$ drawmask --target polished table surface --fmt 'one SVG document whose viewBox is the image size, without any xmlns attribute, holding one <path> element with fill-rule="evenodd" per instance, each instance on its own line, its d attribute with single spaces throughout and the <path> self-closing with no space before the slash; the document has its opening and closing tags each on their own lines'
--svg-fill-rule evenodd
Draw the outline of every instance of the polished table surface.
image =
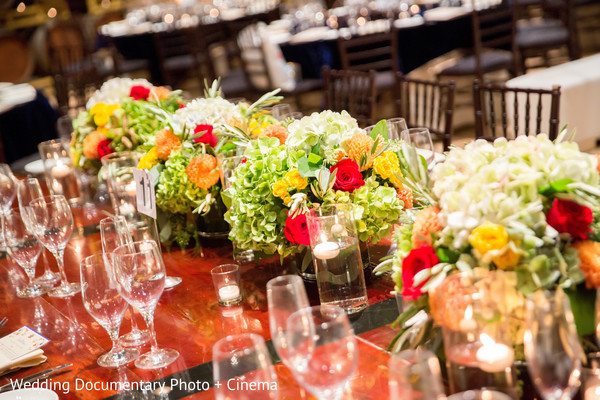
<svg viewBox="0 0 600 400">
<path fill-rule="evenodd" d="M 8 321 L 0 331 L 2 337 L 26 324 L 51 340 L 43 349 L 48 361 L 36 367 L 23 369 L 0 377 L 0 385 L 28 376 L 36 372 L 70 362 L 74 364 L 70 370 L 46 381 L 61 399 L 137 398 L 179 398 L 214 399 L 211 361 L 212 345 L 218 340 L 230 334 L 249 332 L 257 333 L 264 337 L 271 352 L 278 377 L 280 399 L 308 399 L 313 397 L 298 385 L 289 369 L 279 362 L 270 342 L 266 294 L 266 284 L 269 279 L 283 273 L 278 263 L 242 264 L 242 282 L 244 299 L 240 306 L 222 307 L 218 305 L 210 274 L 212 267 L 232 261 L 231 245 L 211 248 L 204 246 L 204 257 L 197 255 L 191 250 L 184 252 L 178 250 L 163 254 L 168 275 L 182 277 L 183 281 L 180 285 L 163 293 L 155 313 L 155 323 L 159 345 L 176 349 L 182 354 L 175 363 L 158 370 L 140 370 L 131 363 L 118 369 L 101 368 L 95 360 L 112 346 L 108 334 L 85 310 L 80 293 L 66 299 L 44 297 L 32 299 L 19 299 L 15 291 L 26 284 L 26 277 L 22 269 L 10 258 L 0 259 L 0 317 L 8 316 Z M 388 277 L 372 279 L 368 286 L 369 306 L 352 324 L 358 337 L 359 365 L 347 386 L 344 399 L 389 399 L 387 366 L 390 355 L 384 350 L 396 331 L 389 325 L 398 315 L 396 302 L 390 292 L 394 286 Z M 66 273 L 70 281 L 79 281 L 78 267 L 81 259 L 102 249 L 97 224 L 108 213 L 95 209 L 85 209 L 73 207 L 75 230 L 65 252 Z M 128 382 L 137 389 L 142 385 L 166 384 L 166 388 L 160 396 L 146 389 L 118 393 L 116 385 Z M 318 303 L 315 287 L 308 285 L 307 290 L 312 303 Z M 129 310 L 123 321 L 121 333 L 128 333 L 130 326 Z M 47 252 L 45 257 L 56 271 L 55 259 Z M 42 271 L 43 256 L 39 258 L 38 273 Z M 136 312 L 134 317 L 144 326 L 141 316 Z M 141 348 L 143 353 L 148 349 L 146 345 Z"/>
</svg>

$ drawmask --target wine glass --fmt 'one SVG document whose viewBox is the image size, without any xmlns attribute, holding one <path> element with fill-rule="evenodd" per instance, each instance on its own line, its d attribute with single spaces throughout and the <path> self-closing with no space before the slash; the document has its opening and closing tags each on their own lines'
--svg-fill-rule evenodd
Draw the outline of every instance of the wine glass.
<svg viewBox="0 0 600 400">
<path fill-rule="evenodd" d="M 108 254 L 113 253 L 116 248 L 122 245 L 129 244 L 133 242 L 127 226 L 127 222 L 123 216 L 106 217 L 100 221 L 100 229 L 102 248 L 104 254 Z M 123 346 L 132 347 L 143 344 L 149 341 L 150 337 L 146 330 L 140 330 L 133 314 L 134 309 L 132 306 L 130 310 L 131 316 L 131 331 L 120 337 L 120 342 Z M 107 256 L 105 262 L 112 263 L 112 258 Z"/>
<path fill-rule="evenodd" d="M 307 389 L 320 400 L 339 400 L 343 396 L 345 384 L 356 369 L 358 361 L 358 349 L 355 337 L 348 318 L 343 309 L 337 306 L 329 305 L 323 305 L 302 309 L 293 313 L 288 319 L 286 336 L 289 364 L 296 379 Z"/>
<path fill-rule="evenodd" d="M 414 145 L 417 149 L 421 149 L 420 154 L 424 157 L 427 162 L 428 166 L 433 167 L 435 160 L 435 155 L 431 135 L 428 129 L 420 127 L 403 130 L 401 134 L 401 139 L 407 143 Z"/>
<path fill-rule="evenodd" d="M 281 359 L 287 366 L 291 368 L 288 364 L 288 346 L 285 333 L 287 328 L 287 320 L 293 313 L 299 310 L 310 306 L 302 279 L 299 275 L 285 275 L 271 279 L 267 284 L 267 295 L 269 322 L 272 341 L 277 353 Z"/>
<path fill-rule="evenodd" d="M 25 271 L 29 280 L 29 285 L 17 293 L 17 297 L 27 298 L 40 296 L 47 292 L 41 286 L 34 281 L 36 264 L 42 250 L 42 246 L 33 234 L 28 231 L 23 218 L 17 209 L 11 209 L 2 217 L 2 229 L 4 240 L 8 253 Z"/>
<path fill-rule="evenodd" d="M 119 329 L 128 304 L 119 294 L 117 288 L 118 286 L 111 271 L 111 266 L 104 261 L 112 256 L 110 253 L 106 258 L 103 253 L 98 253 L 83 259 L 80 264 L 80 273 L 82 288 L 82 296 L 84 307 L 88 312 L 108 333 L 112 341 L 112 349 L 107 353 L 100 356 L 97 360 L 98 365 L 102 367 L 117 367 L 128 363 L 139 356 L 139 351 L 131 349 L 124 349 L 119 342 Z"/>
<path fill-rule="evenodd" d="M 10 168 L 7 164 L 2 163 L 0 166 L 0 214 L 6 214 L 10 209 L 13 201 L 16 194 L 16 180 Z M 5 251 L 5 246 L 3 242 L 4 238 L 0 234 L 0 251 Z"/>
<path fill-rule="evenodd" d="M 580 353 L 582 353 L 575 328 L 574 319 L 567 296 L 559 289 L 557 292 L 541 291 L 535 292 L 527 298 L 526 305 L 524 347 L 529 373 L 534 383 L 544 400 L 562 400 L 571 399 L 577 390 L 581 371 Z"/>
<path fill-rule="evenodd" d="M 389 365 L 390 376 L 389 385 L 391 399 L 396 400 L 408 400 L 412 399 L 431 400 L 446 400 L 441 378 L 441 371 L 439 362 L 437 358 L 431 351 L 418 349 L 416 350 L 406 350 L 393 354 L 390 360 Z"/>
<path fill-rule="evenodd" d="M 66 198 L 62 195 L 53 195 L 32 200 L 26 208 L 27 217 L 32 225 L 33 233 L 38 239 L 54 256 L 58 265 L 61 277 L 61 281 L 60 285 L 49 292 L 49 296 L 54 297 L 67 297 L 79 292 L 81 288 L 79 283 L 69 283 L 66 276 L 64 265 L 64 251 L 72 233 L 73 227 L 73 217 Z"/>
<path fill-rule="evenodd" d="M 228 336 L 216 342 L 213 347 L 213 376 L 215 384 L 215 399 L 220 400 L 251 400 L 278 399 L 277 387 L 277 378 L 272 365 L 271 359 L 263 338 L 259 335 L 252 333 L 243 333 Z"/>
<path fill-rule="evenodd" d="M 145 240 L 135 242 L 117 247 L 113 254 L 113 267 L 118 283 L 119 293 L 134 307 L 140 312 L 146 322 L 150 335 L 151 351 L 140 356 L 135 362 L 135 366 L 142 369 L 153 369 L 165 367 L 173 362 L 179 357 L 179 353 L 172 349 L 162 349 L 158 347 L 154 327 L 154 311 L 165 286 L 165 267 L 157 243 L 151 240 Z"/>
<path fill-rule="evenodd" d="M 33 223 L 27 219 L 28 217 L 25 209 L 32 200 L 43 197 L 43 193 L 41 187 L 37 178 L 28 177 L 18 183 L 17 196 L 21 215 L 25 222 L 26 226 L 32 227 Z M 60 275 L 54 272 L 50 269 L 44 252 L 42 252 L 42 257 L 44 268 L 44 273 L 39 277 L 35 279 L 35 282 L 43 286 L 52 286 L 60 280 Z"/>
<path fill-rule="evenodd" d="M 388 140 L 397 140 L 401 139 L 401 133 L 408 129 L 406 122 L 404 118 L 396 117 L 398 118 L 393 118 L 386 120 L 388 131 Z"/>
</svg>

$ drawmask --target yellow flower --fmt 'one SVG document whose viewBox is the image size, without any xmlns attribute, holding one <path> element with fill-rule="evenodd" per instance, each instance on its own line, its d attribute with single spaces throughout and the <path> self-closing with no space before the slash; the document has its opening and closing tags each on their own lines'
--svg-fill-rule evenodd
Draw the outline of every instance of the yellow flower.
<svg viewBox="0 0 600 400">
<path fill-rule="evenodd" d="M 512 250 L 509 246 L 502 255 L 494 257 L 492 260 L 496 266 L 500 269 L 505 270 L 514 267 L 519 262 L 520 258 L 520 254 Z"/>
<path fill-rule="evenodd" d="M 298 170 L 296 169 L 295 169 L 288 172 L 285 177 L 285 181 L 291 186 L 296 189 L 300 190 L 304 189 L 308 185 L 308 181 L 306 178 L 302 178 Z"/>
<path fill-rule="evenodd" d="M 283 180 L 276 182 L 273 186 L 273 195 L 280 198 L 284 199 L 285 197 L 289 196 L 288 191 L 288 184 L 284 181 Z"/>
<path fill-rule="evenodd" d="M 289 205 L 292 200 L 291 195 L 290 197 L 289 195 L 284 198 L 283 199 L 284 204 L 287 206 Z"/>
<path fill-rule="evenodd" d="M 401 175 L 401 170 L 399 165 L 399 161 L 397 156 L 394 152 L 390 151 L 386 151 L 379 156 L 375 158 L 374 162 L 373 167 L 376 173 L 385 179 L 389 179 L 396 187 L 401 188 L 403 184 L 396 178 L 395 174 Z"/>
<path fill-rule="evenodd" d="M 120 108 L 120 104 L 115 104 L 107 105 L 104 103 L 96 103 L 90 110 L 90 114 L 94 115 L 94 122 L 97 126 L 101 127 L 107 124 L 110 118 L 115 110 Z"/>
<path fill-rule="evenodd" d="M 159 161 L 156 147 L 152 147 L 144 156 L 142 156 L 138 164 L 138 169 L 151 169 L 151 168 L 159 163 Z"/>
<path fill-rule="evenodd" d="M 499 250 L 505 247 L 508 243 L 508 234 L 506 230 L 503 226 L 489 222 L 485 222 L 472 231 L 469 237 L 469 242 L 482 256 L 491 250 Z"/>
</svg>

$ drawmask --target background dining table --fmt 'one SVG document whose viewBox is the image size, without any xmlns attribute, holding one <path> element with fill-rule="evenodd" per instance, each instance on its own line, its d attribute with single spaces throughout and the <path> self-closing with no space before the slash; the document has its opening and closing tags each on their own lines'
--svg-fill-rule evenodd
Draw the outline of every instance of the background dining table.
<svg viewBox="0 0 600 400">
<path fill-rule="evenodd" d="M 49 381 L 61 399 L 96 399 L 179 398 L 210 399 L 214 397 L 211 360 L 213 343 L 225 336 L 238 333 L 251 332 L 261 335 L 267 342 L 278 377 L 279 399 L 307 399 L 312 397 L 297 384 L 290 370 L 280 362 L 270 341 L 266 294 L 266 282 L 273 277 L 285 273 L 278 260 L 245 264 L 241 267 L 243 302 L 237 306 L 223 307 L 218 305 L 209 270 L 218 265 L 233 262 L 231 244 L 214 247 L 203 246 L 203 257 L 192 249 L 182 251 L 173 249 L 163 254 L 168 275 L 183 277 L 183 283 L 164 292 L 156 309 L 155 322 L 159 346 L 169 347 L 178 350 L 181 355 L 172 365 L 156 370 L 144 370 L 134 367 L 132 363 L 116 369 L 102 368 L 97 365 L 96 359 L 111 348 L 111 342 L 107 333 L 86 311 L 79 293 L 69 298 L 53 298 L 46 296 L 30 299 L 16 297 L 17 289 L 27 284 L 25 274 L 15 262 L 4 255 L 0 261 L 0 314 L 8 318 L 6 325 L 0 329 L 0 337 L 27 325 L 51 340 L 42 348 L 49 360 L 41 365 L 16 371 L 0 377 L 0 386 L 45 369 L 67 363 L 73 363 L 73 367 L 62 374 L 52 377 Z M 359 355 L 358 367 L 347 386 L 345 398 L 357 400 L 388 398 L 388 363 L 390 355 L 385 349 L 397 331 L 390 324 L 399 316 L 395 298 L 390 293 L 394 285 L 388 277 L 371 277 L 368 287 L 369 307 L 351 322 L 358 339 Z M 70 281 L 79 281 L 79 263 L 85 257 L 101 250 L 98 221 L 110 214 L 103 208 L 73 207 L 75 230 L 65 251 L 66 273 Z M 136 390 L 120 393 L 109 387 L 102 387 L 102 382 L 115 384 L 148 382 L 163 383 L 167 386 L 160 395 L 152 391 Z M 315 284 L 306 284 L 311 303 L 319 304 Z M 130 315 L 128 310 L 123 321 L 121 334 L 130 330 Z M 135 317 L 143 327 L 142 318 L 137 312 Z"/>
</svg>

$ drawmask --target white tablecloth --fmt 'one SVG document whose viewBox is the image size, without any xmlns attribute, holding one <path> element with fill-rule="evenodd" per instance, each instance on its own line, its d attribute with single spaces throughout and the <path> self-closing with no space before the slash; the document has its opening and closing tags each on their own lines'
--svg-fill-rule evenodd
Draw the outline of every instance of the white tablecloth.
<svg viewBox="0 0 600 400">
<path fill-rule="evenodd" d="M 576 128 L 577 133 L 575 140 L 584 151 L 595 147 L 600 139 L 600 53 L 596 55 L 517 77 L 508 81 L 507 86 L 511 87 L 528 88 L 551 89 L 553 85 L 561 86 L 559 129 L 567 123 L 569 132 Z M 543 104 L 546 112 L 542 119 L 547 121 L 550 110 L 549 98 L 547 104 Z"/>
</svg>

